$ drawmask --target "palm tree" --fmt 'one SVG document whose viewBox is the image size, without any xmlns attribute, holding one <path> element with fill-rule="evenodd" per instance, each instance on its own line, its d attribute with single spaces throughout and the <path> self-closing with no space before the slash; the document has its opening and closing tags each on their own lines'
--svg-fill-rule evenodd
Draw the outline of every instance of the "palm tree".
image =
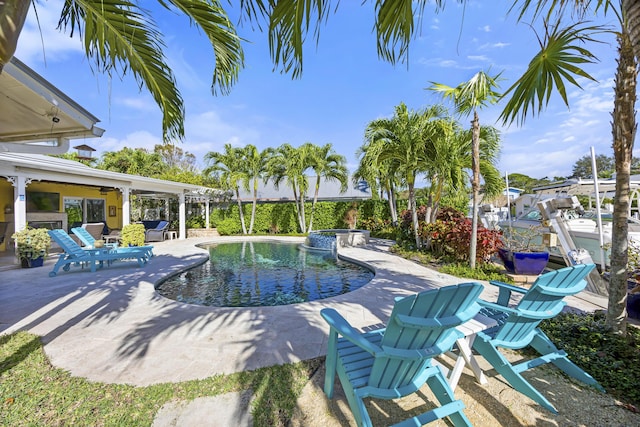
<svg viewBox="0 0 640 427">
<path fill-rule="evenodd" d="M 71 36 L 77 31 L 82 40 L 86 56 L 94 61 L 95 69 L 108 75 L 132 73 L 140 86 L 144 85 L 151 94 L 163 113 L 162 126 L 165 141 L 180 140 L 184 137 L 184 108 L 182 98 L 177 88 L 174 76 L 163 52 L 165 48 L 162 32 L 156 25 L 150 8 L 131 1 L 76 0 L 63 3 L 59 21 L 61 29 L 69 30 Z M 244 66 L 244 56 L 239 35 L 219 2 L 188 0 L 163 0 L 156 3 L 160 6 L 186 15 L 192 23 L 198 26 L 207 37 L 213 49 L 215 60 L 212 85 L 212 92 L 228 93 L 237 79 L 239 71 Z M 21 0 L 0 1 L 0 72 L 14 54 L 30 5 L 37 7 L 36 2 Z"/>
<path fill-rule="evenodd" d="M 316 175 L 316 180 L 314 194 L 308 228 L 309 232 L 313 230 L 313 218 L 318 197 L 321 182 L 322 178 L 326 181 L 338 181 L 341 185 L 340 190 L 342 194 L 347 190 L 348 176 L 348 171 L 346 167 L 346 158 L 336 153 L 333 149 L 331 144 L 326 144 L 323 146 L 318 146 L 308 143 L 306 145 L 310 155 L 310 161 L 311 167 Z"/>
<path fill-rule="evenodd" d="M 273 180 L 275 188 L 278 189 L 282 181 L 286 181 L 287 185 L 293 190 L 297 218 L 299 227 L 302 233 L 306 233 L 306 223 L 304 202 L 308 189 L 308 184 L 307 177 L 303 174 L 310 166 L 310 159 L 309 146 L 306 145 L 296 148 L 286 143 L 274 150 L 267 167 L 269 177 Z"/>
<path fill-rule="evenodd" d="M 378 197 L 383 198 L 383 194 L 386 193 L 390 213 L 393 225 L 397 227 L 398 219 L 396 197 L 396 189 L 401 187 L 400 180 L 395 172 L 392 168 L 391 162 L 379 161 L 374 160 L 370 148 L 370 141 L 360 147 L 357 152 L 357 156 L 360 158 L 358 167 L 352 176 L 354 184 L 361 180 L 367 181 L 371 189 L 373 197 Z"/>
<path fill-rule="evenodd" d="M 244 149 L 240 148 L 235 148 L 230 144 L 225 144 L 223 153 L 215 152 L 208 152 L 205 156 L 205 161 L 211 164 L 202 172 L 207 175 L 213 174 L 219 177 L 220 182 L 224 189 L 230 190 L 235 193 L 239 211 L 241 225 L 243 234 L 247 234 L 247 230 L 245 222 L 239 184 L 242 181 L 249 182 L 244 164 L 245 156 Z"/>
<path fill-rule="evenodd" d="M 480 185 L 480 125 L 478 113 L 478 109 L 489 104 L 495 104 L 501 95 L 495 91 L 500 74 L 494 76 L 490 76 L 481 70 L 473 76 L 468 81 L 461 83 L 456 87 L 452 87 L 432 82 L 431 90 L 442 93 L 443 97 L 449 99 L 453 102 L 456 112 L 461 115 L 466 116 L 473 112 L 472 129 L 472 148 L 471 153 L 472 160 L 471 164 L 472 174 L 472 229 L 470 245 L 470 267 L 474 270 L 476 261 L 478 217 L 478 204 Z"/>
<path fill-rule="evenodd" d="M 268 149 L 260 151 L 253 145 L 250 144 L 244 147 L 242 163 L 244 170 L 243 184 L 246 191 L 252 191 L 253 194 L 252 209 L 248 234 L 252 234 L 255 220 L 258 191 L 258 185 L 260 180 L 264 180 L 267 170 L 267 166 L 272 150 Z"/>
<path fill-rule="evenodd" d="M 365 132 L 365 139 L 369 145 L 367 151 L 371 153 L 374 163 L 387 162 L 393 170 L 397 171 L 408 188 L 409 198 L 409 208 L 412 213 L 412 224 L 415 237 L 416 247 L 420 247 L 421 243 L 418 231 L 418 222 L 415 192 L 415 183 L 418 174 L 425 171 L 426 159 L 426 148 L 428 140 L 434 136 L 436 129 L 432 122 L 442 117 L 446 111 L 439 105 L 433 106 L 421 111 L 408 110 L 406 104 L 402 103 L 395 108 L 394 116 L 390 119 L 379 119 L 369 123 Z"/>
</svg>

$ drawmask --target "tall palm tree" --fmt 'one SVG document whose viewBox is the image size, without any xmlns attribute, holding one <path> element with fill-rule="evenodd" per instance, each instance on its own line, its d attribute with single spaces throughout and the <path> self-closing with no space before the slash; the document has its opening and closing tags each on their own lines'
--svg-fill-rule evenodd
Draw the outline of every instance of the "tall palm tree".
<svg viewBox="0 0 640 427">
<path fill-rule="evenodd" d="M 258 191 L 258 185 L 260 180 L 265 180 L 268 161 L 272 151 L 268 149 L 260 151 L 253 145 L 249 144 L 244 147 L 242 163 L 244 171 L 243 184 L 246 191 L 252 191 L 253 196 L 251 216 L 248 234 L 252 234 L 255 221 Z"/>
<path fill-rule="evenodd" d="M 430 123 L 442 117 L 445 113 L 445 109 L 439 104 L 420 111 L 409 110 L 405 104 L 401 103 L 395 110 L 394 116 L 390 119 L 379 119 L 369 123 L 365 132 L 365 139 L 369 144 L 368 152 L 370 152 L 375 162 L 387 162 L 393 169 L 398 171 L 408 189 L 409 197 L 409 208 L 412 213 L 412 222 L 416 245 L 420 248 L 421 243 L 418 231 L 418 222 L 415 192 L 415 185 L 418 174 L 425 171 L 426 159 L 426 148 L 428 140 L 434 136 L 436 128 Z"/>
<path fill-rule="evenodd" d="M 313 219 L 321 182 L 322 178 L 326 181 L 337 181 L 341 184 L 340 191 L 342 194 L 347 190 L 348 176 L 348 171 L 346 167 L 346 158 L 336 153 L 333 149 L 331 144 L 326 144 L 322 146 L 318 146 L 308 143 L 306 145 L 310 155 L 310 165 L 316 175 L 314 194 L 308 228 L 307 229 L 309 232 L 313 230 Z"/>
<path fill-rule="evenodd" d="M 184 137 L 184 108 L 182 98 L 177 88 L 173 73 L 163 52 L 165 48 L 163 36 L 153 19 L 153 14 L 149 6 L 126 0 L 105 1 L 101 0 L 76 0 L 63 2 L 58 26 L 72 35 L 77 32 L 82 40 L 86 56 L 94 61 L 95 69 L 110 76 L 114 73 L 124 75 L 130 71 L 139 84 L 147 88 L 163 113 L 162 126 L 165 141 L 180 140 Z M 179 0 L 158 0 L 157 5 L 183 14 L 206 35 L 213 49 L 215 60 L 212 83 L 212 92 L 228 93 L 237 79 L 239 71 L 244 66 L 244 57 L 240 37 L 219 1 Z M 13 55 L 30 6 L 38 7 L 40 3 L 24 0 L 8 0 L 0 2 L 0 72 Z"/>
<path fill-rule="evenodd" d="M 467 116 L 473 113 L 472 128 L 472 148 L 471 152 L 472 164 L 472 228 L 470 246 L 470 267 L 474 270 L 476 262 L 478 215 L 478 204 L 480 185 L 480 125 L 478 113 L 478 109 L 490 104 L 495 104 L 501 95 L 493 89 L 498 87 L 497 83 L 500 75 L 491 76 L 480 70 L 467 81 L 459 84 L 456 88 L 433 82 L 429 89 L 441 93 L 445 99 L 449 99 L 453 102 L 455 110 L 460 115 Z"/>
<path fill-rule="evenodd" d="M 304 145 L 300 147 L 296 148 L 286 142 L 274 150 L 267 167 L 269 176 L 273 181 L 275 188 L 278 189 L 280 184 L 284 181 L 293 191 L 297 218 L 299 227 L 302 233 L 306 233 L 306 225 L 305 208 L 304 204 L 308 188 L 308 181 L 304 173 L 310 166 L 310 159 L 309 146 Z"/>
<path fill-rule="evenodd" d="M 611 11 L 616 17 L 620 26 L 616 33 L 618 41 L 618 64 L 615 81 L 615 92 L 612 126 L 616 176 L 616 195 L 614 203 L 608 309 L 606 319 L 607 326 L 618 333 L 626 333 L 627 266 L 628 260 L 628 227 L 631 161 L 636 127 L 635 110 L 638 57 L 638 34 L 640 30 L 640 13 L 637 2 L 604 0 L 576 2 L 565 0 L 538 0 L 535 4 L 528 0 L 514 1 L 514 8 L 520 3 L 520 17 L 533 8 L 534 18 L 542 15 L 546 30 L 544 39 L 540 41 L 541 49 L 531 62 L 525 73 L 506 93 L 513 93 L 501 116 L 505 122 L 522 121 L 530 113 L 534 115 L 542 110 L 555 88 L 568 106 L 564 82 L 579 85 L 572 76 L 580 76 L 592 79 L 579 65 L 595 61 L 594 55 L 583 46 L 584 42 L 594 41 L 593 34 L 607 29 L 576 23 L 563 29 L 559 24 L 549 26 L 549 19 L 554 13 L 560 17 L 570 9 L 583 16 Z"/>
<path fill-rule="evenodd" d="M 205 161 L 211 164 L 202 172 L 207 175 L 212 174 L 218 177 L 221 184 L 225 189 L 233 191 L 235 194 L 238 206 L 241 225 L 243 234 L 247 234 L 242 202 L 240 195 L 240 181 L 248 182 L 244 164 L 245 157 L 244 149 L 234 147 L 230 144 L 225 144 L 223 153 L 215 152 L 208 152 L 205 156 Z"/>
</svg>

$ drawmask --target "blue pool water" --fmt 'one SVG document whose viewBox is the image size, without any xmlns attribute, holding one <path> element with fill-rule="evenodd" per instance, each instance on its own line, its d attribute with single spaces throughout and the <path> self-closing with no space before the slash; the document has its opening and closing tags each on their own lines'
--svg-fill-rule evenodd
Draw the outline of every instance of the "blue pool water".
<svg viewBox="0 0 640 427">
<path fill-rule="evenodd" d="M 302 250 L 299 244 L 266 242 L 241 242 L 209 245 L 210 261 L 164 281 L 156 287 L 157 291 L 165 297 L 184 303 L 223 307 L 242 307 L 283 305 L 322 299 L 350 292 L 359 288 L 370 281 L 374 275 L 372 271 L 364 267 L 336 259 L 335 253 Z"/>
</svg>

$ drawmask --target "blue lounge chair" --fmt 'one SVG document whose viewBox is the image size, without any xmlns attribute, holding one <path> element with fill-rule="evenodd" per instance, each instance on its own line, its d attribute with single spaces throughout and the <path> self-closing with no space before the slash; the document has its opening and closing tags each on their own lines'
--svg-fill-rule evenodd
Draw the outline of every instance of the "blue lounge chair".
<svg viewBox="0 0 640 427">
<path fill-rule="evenodd" d="M 75 227 L 70 230 L 80 239 L 80 241 L 85 245 L 85 249 L 99 249 L 94 247 L 95 245 L 95 239 L 85 228 L 81 227 Z M 145 252 L 147 259 L 153 257 L 153 246 L 149 245 L 133 247 L 129 248 L 122 247 L 118 248 L 118 243 L 105 243 L 104 247 L 115 249 L 120 253 L 124 253 L 128 251 L 141 251 Z"/>
<path fill-rule="evenodd" d="M 568 359 L 566 352 L 557 348 L 538 326 L 542 320 L 552 318 L 561 312 L 566 303 L 562 298 L 578 293 L 586 287 L 586 277 L 595 266 L 591 264 L 568 267 L 540 275 L 529 290 L 496 281 L 489 282 L 500 287 L 497 303 L 490 303 L 482 300 L 478 301 L 482 307 L 481 313 L 498 321 L 497 327 L 478 333 L 472 348 L 482 355 L 516 390 L 532 399 L 550 411 L 557 414 L 556 408 L 519 373 L 547 363 L 552 363 L 570 376 L 604 391 L 595 379 Z M 541 356 L 535 359 L 525 361 L 512 365 L 500 352 L 497 348 L 521 349 L 529 346 L 533 347 Z M 508 307 L 512 292 L 524 294 L 516 307 Z"/>
<path fill-rule="evenodd" d="M 86 249 L 95 249 L 95 242 L 96 240 L 93 235 L 91 235 L 87 229 L 82 227 L 75 227 L 70 230 L 84 245 Z M 113 248 L 117 248 L 117 243 L 105 243 L 105 247 Z"/>
<path fill-rule="evenodd" d="M 354 329 L 335 309 L 322 309 L 321 314 L 330 326 L 324 390 L 328 397 L 332 399 L 336 372 L 344 390 L 352 412 L 358 426 L 372 426 L 371 420 L 362 399 L 370 397 L 388 400 L 406 396 L 418 391 L 426 382 L 442 406 L 406 420 L 402 425 L 421 425 L 448 416 L 455 426 L 471 426 L 470 422 L 462 411 L 465 404 L 456 399 L 440 367 L 431 363 L 433 358 L 451 349 L 457 339 L 463 335 L 454 328 L 475 316 L 480 308 L 476 301 L 483 288 L 481 284 L 467 283 L 427 291 L 397 300 L 394 307 L 386 329 L 362 333 Z"/>
<path fill-rule="evenodd" d="M 50 278 L 56 276 L 58 270 L 62 267 L 64 271 L 68 271 L 72 265 L 83 265 L 88 264 L 92 272 L 103 267 L 105 261 L 109 264 L 114 261 L 131 259 L 137 261 L 140 268 L 148 261 L 148 250 L 144 248 L 119 248 L 83 249 L 62 229 L 50 230 L 47 232 L 51 237 L 64 251 L 59 257 L 53 269 L 49 274 Z"/>
</svg>

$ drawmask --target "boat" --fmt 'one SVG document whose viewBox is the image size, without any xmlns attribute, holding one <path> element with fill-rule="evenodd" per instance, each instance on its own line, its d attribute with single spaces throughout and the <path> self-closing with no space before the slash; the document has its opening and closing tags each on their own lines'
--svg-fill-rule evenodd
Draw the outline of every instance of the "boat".
<svg viewBox="0 0 640 427">
<path fill-rule="evenodd" d="M 594 211 L 584 211 L 575 197 L 561 196 L 563 197 L 542 197 L 543 203 L 538 202 L 530 206 L 529 210 L 513 220 L 508 219 L 497 223 L 497 228 L 502 230 L 505 234 L 520 233 L 528 229 L 535 229 L 538 234 L 531 243 L 545 246 L 549 252 L 551 260 L 565 264 L 565 256 L 568 250 L 562 251 L 557 238 L 558 232 L 548 220 L 549 214 L 543 214 L 540 209 L 549 204 L 556 204 L 565 208 L 559 208 L 559 214 L 554 217 L 557 222 L 556 227 L 564 227 L 573 241 L 576 249 L 584 251 L 584 255 L 577 253 L 570 255 L 583 257 L 587 254 L 595 264 L 605 269 L 610 266 L 610 251 L 612 232 L 612 212 L 600 212 L 602 228 L 601 234 L 598 226 L 597 215 Z M 640 221 L 630 216 L 628 237 L 631 246 L 640 249 Z M 562 201 L 556 201 L 570 199 L 569 203 Z M 600 235 L 602 234 L 602 246 Z"/>
</svg>

